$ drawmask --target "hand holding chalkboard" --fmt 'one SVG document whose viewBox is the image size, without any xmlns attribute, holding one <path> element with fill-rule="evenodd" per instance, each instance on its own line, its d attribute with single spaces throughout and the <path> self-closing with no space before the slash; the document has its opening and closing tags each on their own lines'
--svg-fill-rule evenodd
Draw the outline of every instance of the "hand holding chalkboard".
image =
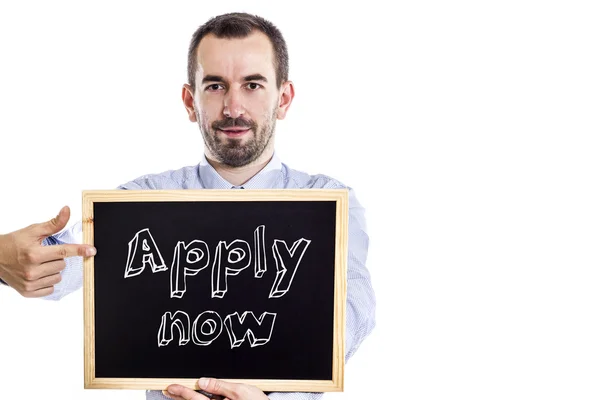
<svg viewBox="0 0 600 400">
<path fill-rule="evenodd" d="M 268 400 L 268 397 L 257 387 L 244 384 L 240 384 L 209 378 L 200 378 L 197 385 L 202 389 L 200 393 L 181 385 L 171 385 L 162 393 L 175 400 L 204 400 L 208 399 L 215 400 L 222 400 L 224 397 L 230 400 Z"/>
<path fill-rule="evenodd" d="M 51 294 L 55 285 L 59 283 L 61 279 L 60 273 L 66 266 L 64 259 L 68 257 L 77 256 L 89 257 L 95 255 L 96 251 L 92 245 L 67 244 L 52 246 L 43 246 L 42 243 L 45 238 L 61 231 L 66 225 L 70 216 L 70 209 L 65 205 L 55 218 L 45 222 L 31 225 L 27 227 L 5 235 L 0 235 L 0 278 L 24 297 L 41 297 Z"/>
</svg>

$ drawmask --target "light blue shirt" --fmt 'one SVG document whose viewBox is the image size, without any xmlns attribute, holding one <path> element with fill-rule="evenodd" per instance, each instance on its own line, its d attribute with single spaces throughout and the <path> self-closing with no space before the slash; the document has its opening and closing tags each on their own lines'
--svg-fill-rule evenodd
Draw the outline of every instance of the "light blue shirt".
<svg viewBox="0 0 600 400">
<path fill-rule="evenodd" d="M 352 356 L 366 336 L 371 332 L 375 324 L 375 298 L 366 264 L 369 240 L 366 229 L 365 211 L 356 198 L 354 191 L 333 178 L 321 174 L 312 175 L 289 168 L 274 155 L 268 164 L 257 174 L 244 184 L 240 186 L 233 185 L 220 176 L 203 155 L 200 164 L 157 174 L 145 175 L 119 186 L 119 189 L 138 190 L 167 189 L 230 189 L 234 188 L 257 189 L 305 189 L 315 188 L 338 189 L 344 188 L 349 190 L 349 210 L 347 276 L 346 336 L 345 357 L 346 361 Z M 83 277 L 83 259 L 79 257 L 66 258 L 66 267 L 62 272 L 62 280 L 55 288 L 54 293 L 44 298 L 57 300 L 82 287 Z M 44 244 L 49 245 L 65 243 L 81 243 L 81 221 L 66 230 L 45 240 Z M 279 392 L 268 394 L 271 400 L 316 400 L 322 397 L 322 393 L 286 393 Z M 147 400 L 162 400 L 167 399 L 160 391 L 146 391 Z"/>
</svg>

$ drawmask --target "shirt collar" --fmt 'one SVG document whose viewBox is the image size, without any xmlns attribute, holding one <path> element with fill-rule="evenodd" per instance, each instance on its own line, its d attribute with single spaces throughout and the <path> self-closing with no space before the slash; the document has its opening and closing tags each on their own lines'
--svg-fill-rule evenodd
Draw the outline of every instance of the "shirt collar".
<svg viewBox="0 0 600 400">
<path fill-rule="evenodd" d="M 267 165 L 249 180 L 241 186 L 236 186 L 232 184 L 219 175 L 215 169 L 208 162 L 204 153 L 198 166 L 200 178 L 204 188 L 211 189 L 225 189 L 238 188 L 242 187 L 246 189 L 250 189 L 273 188 L 277 182 L 281 177 L 282 164 L 275 152 Z"/>
</svg>

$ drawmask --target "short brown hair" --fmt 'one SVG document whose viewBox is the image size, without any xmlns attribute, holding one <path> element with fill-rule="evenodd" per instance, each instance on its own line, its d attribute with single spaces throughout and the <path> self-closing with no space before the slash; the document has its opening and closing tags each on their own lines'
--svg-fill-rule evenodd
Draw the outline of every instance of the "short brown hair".
<svg viewBox="0 0 600 400">
<path fill-rule="evenodd" d="M 245 13 L 226 13 L 212 18 L 196 30 L 192 37 L 188 52 L 188 82 L 193 89 L 195 89 L 195 76 L 198 65 L 196 52 L 202 38 L 211 33 L 220 38 L 243 38 L 249 36 L 253 31 L 257 30 L 267 35 L 271 42 L 274 52 L 274 66 L 276 73 L 276 80 L 277 86 L 288 80 L 289 62 L 288 52 L 286 43 L 280 31 L 274 24 L 259 16 Z"/>
</svg>

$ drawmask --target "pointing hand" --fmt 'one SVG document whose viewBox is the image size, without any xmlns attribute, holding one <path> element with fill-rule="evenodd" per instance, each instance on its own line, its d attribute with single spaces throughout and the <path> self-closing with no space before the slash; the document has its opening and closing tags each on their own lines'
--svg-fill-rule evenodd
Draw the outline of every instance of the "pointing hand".
<svg viewBox="0 0 600 400">
<path fill-rule="evenodd" d="M 60 272 L 66 267 L 65 258 L 76 256 L 90 257 L 96 255 L 96 250 L 93 246 L 78 244 L 68 244 L 48 246 L 43 246 L 42 242 L 45 238 L 61 231 L 66 225 L 70 217 L 70 209 L 65 205 L 56 217 L 46 222 L 31 225 L 25 228 L 0 236 L 0 279 L 16 290 L 24 297 L 42 297 L 52 293 L 55 285 L 59 283 L 61 279 Z"/>
</svg>

